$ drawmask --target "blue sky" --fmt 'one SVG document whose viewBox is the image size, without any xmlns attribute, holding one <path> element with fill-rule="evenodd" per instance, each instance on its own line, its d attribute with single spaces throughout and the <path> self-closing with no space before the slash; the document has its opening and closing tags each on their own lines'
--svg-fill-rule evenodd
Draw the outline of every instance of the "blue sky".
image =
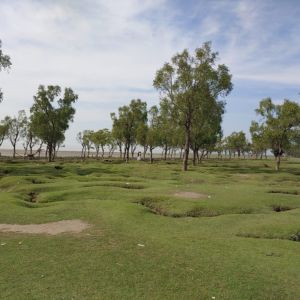
<svg viewBox="0 0 300 300">
<path fill-rule="evenodd" d="M 276 103 L 280 103 L 285 97 L 299 102 L 300 82 L 300 2 L 296 0 L 245 1 L 241 0 L 214 1 L 122 0 L 107 1 L 101 0 L 0 0 L 0 38 L 3 43 L 4 52 L 10 54 L 13 64 L 11 72 L 0 72 L 0 85 L 3 89 L 5 100 L 0 106 L 0 120 L 6 115 L 14 115 L 22 108 L 28 112 L 39 84 L 57 84 L 63 87 L 71 87 L 79 95 L 75 120 L 66 134 L 66 149 L 77 149 L 76 135 L 80 130 L 111 127 L 110 112 L 117 111 L 118 107 L 127 103 L 134 98 L 141 98 L 151 105 L 159 103 L 159 95 L 151 86 L 156 71 L 177 52 L 186 48 L 192 51 L 207 41 L 212 41 L 213 50 L 219 52 L 220 62 L 228 66 L 233 76 L 234 89 L 227 99 L 226 113 L 224 117 L 223 128 L 225 136 L 234 131 L 244 130 L 247 134 L 250 123 L 256 117 L 254 111 L 261 99 L 267 97 L 272 97 Z"/>
</svg>

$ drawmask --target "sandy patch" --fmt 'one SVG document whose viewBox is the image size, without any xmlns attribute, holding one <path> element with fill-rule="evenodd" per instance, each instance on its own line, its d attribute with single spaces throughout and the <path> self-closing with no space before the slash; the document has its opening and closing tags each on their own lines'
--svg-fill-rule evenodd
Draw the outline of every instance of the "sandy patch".
<svg viewBox="0 0 300 300">
<path fill-rule="evenodd" d="M 189 198 L 194 199 L 198 199 L 209 198 L 207 194 L 192 192 L 178 192 L 173 195 L 175 196 Z"/>
<path fill-rule="evenodd" d="M 89 224 L 80 220 L 65 220 L 61 221 L 42 224 L 31 224 L 27 225 L 9 224 L 0 224 L 0 232 L 12 232 L 32 234 L 44 234 L 55 235 L 63 233 L 79 233 L 84 230 L 90 226 Z"/>
</svg>

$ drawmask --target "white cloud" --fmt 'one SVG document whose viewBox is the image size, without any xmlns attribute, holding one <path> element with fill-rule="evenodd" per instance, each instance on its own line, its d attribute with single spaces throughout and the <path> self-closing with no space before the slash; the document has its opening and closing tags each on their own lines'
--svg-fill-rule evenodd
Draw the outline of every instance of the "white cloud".
<svg viewBox="0 0 300 300">
<path fill-rule="evenodd" d="M 297 59 L 287 62 L 287 58 L 295 56 L 300 52 L 300 45 L 298 35 L 300 28 L 297 22 L 287 29 L 288 39 L 278 39 L 274 35 L 284 24 L 287 19 L 274 21 L 281 9 L 271 6 L 269 2 L 247 1 L 235 1 L 197 2 L 187 12 L 184 7 L 175 6 L 173 1 L 161 0 L 121 0 L 117 1 L 67 0 L 42 1 L 34 0 L 12 1 L 4 0 L 0 2 L 1 16 L 0 20 L 1 36 L 4 50 L 11 55 L 13 65 L 10 74 L 0 73 L 1 86 L 4 92 L 5 100 L 0 107 L 0 120 L 7 114 L 13 115 L 21 108 L 29 108 L 39 84 L 55 84 L 72 87 L 79 95 L 75 122 L 68 133 L 67 146 L 74 147 L 74 130 L 85 129 L 85 126 L 98 127 L 109 126 L 109 112 L 117 110 L 118 106 L 128 103 L 132 98 L 142 98 L 153 104 L 158 101 L 158 94 L 152 91 L 152 80 L 157 69 L 175 53 L 185 48 L 199 47 L 205 40 L 212 40 L 214 49 L 220 52 L 221 61 L 228 65 L 235 78 L 279 83 L 300 84 L 300 63 Z"/>
</svg>

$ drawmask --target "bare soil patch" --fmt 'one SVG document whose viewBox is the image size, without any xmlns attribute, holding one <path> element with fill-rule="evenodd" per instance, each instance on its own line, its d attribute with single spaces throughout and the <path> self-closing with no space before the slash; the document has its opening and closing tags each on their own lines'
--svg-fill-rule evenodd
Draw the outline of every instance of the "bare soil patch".
<svg viewBox="0 0 300 300">
<path fill-rule="evenodd" d="M 63 233 L 79 233 L 86 229 L 91 225 L 81 220 L 64 220 L 62 221 L 54 222 L 42 224 L 30 224 L 26 225 L 12 224 L 0 224 L 0 232 L 11 232 L 31 234 L 44 234 L 55 235 Z"/>
<path fill-rule="evenodd" d="M 193 199 L 204 199 L 209 198 L 207 194 L 192 192 L 178 192 L 174 194 L 174 196 L 181 197 L 183 197 Z"/>
</svg>

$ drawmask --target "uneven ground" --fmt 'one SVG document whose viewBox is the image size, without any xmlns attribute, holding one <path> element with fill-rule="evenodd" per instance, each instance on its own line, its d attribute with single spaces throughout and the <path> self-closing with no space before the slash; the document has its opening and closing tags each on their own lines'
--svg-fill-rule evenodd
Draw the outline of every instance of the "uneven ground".
<svg viewBox="0 0 300 300">
<path fill-rule="evenodd" d="M 300 161 L 293 160 L 283 163 L 281 173 L 273 172 L 273 161 L 221 161 L 213 160 L 193 168 L 188 172 L 182 174 L 179 163 L 158 163 L 151 165 L 140 161 L 127 164 L 115 162 L 57 163 L 27 162 L 0 162 L 0 237 L 0 299 L 206 299 L 287 299 L 300 299 Z M 9 225 L 42 224 L 68 220 L 72 222 L 55 223 L 60 229 L 70 225 L 74 221 L 91 225 L 76 232 L 48 234 L 42 233 L 3 232 L 1 228 L 18 228 Z M 43 228 L 50 225 L 38 225 Z"/>
</svg>

